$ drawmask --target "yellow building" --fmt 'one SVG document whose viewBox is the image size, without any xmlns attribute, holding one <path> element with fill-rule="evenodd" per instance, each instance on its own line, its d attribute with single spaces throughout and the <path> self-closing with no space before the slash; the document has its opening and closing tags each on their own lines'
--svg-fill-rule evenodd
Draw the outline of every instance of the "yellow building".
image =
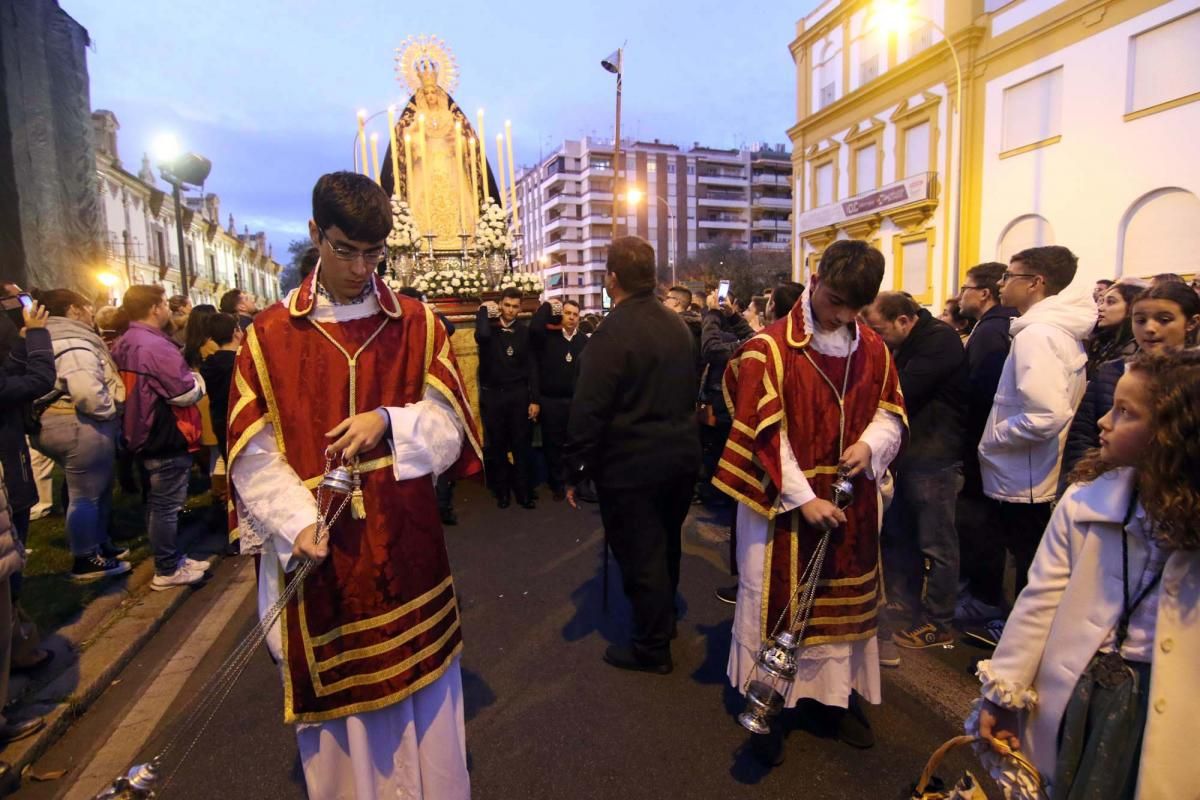
<svg viewBox="0 0 1200 800">
<path fill-rule="evenodd" d="M 1170 251 L 1195 253 L 1200 229 L 1200 158 L 1168 145 L 1195 130 L 1200 116 L 1200 61 L 1194 43 L 1200 32 L 1200 0 L 829 0 L 799 22 L 791 48 L 797 75 L 797 123 L 792 129 L 794 181 L 794 270 L 803 281 L 828 243 L 842 237 L 871 240 L 889 258 L 884 287 L 904 290 L 935 308 L 957 292 L 961 273 L 980 261 L 1005 260 L 1020 247 L 1055 243 L 1070 246 L 1081 258 L 1079 283 L 1126 274 L 1146 274 L 1154 246 L 1164 250 L 1162 231 L 1173 230 Z"/>
</svg>

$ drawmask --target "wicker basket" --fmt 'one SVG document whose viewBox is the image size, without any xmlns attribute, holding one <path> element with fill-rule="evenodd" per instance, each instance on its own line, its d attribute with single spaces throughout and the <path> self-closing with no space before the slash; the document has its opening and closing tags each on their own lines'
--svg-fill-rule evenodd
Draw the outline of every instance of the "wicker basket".
<svg viewBox="0 0 1200 800">
<path fill-rule="evenodd" d="M 934 774 L 948 753 L 957 747 L 985 741 L 984 737 L 963 735 L 951 739 L 940 746 L 930 757 L 911 796 L 912 800 L 987 800 L 987 796 L 981 788 L 977 779 L 969 772 L 959 779 L 953 788 L 944 788 L 939 780 L 934 786 Z M 1003 756 L 1012 760 L 1021 769 L 1033 777 L 1039 787 L 1039 796 L 1045 795 L 1041 777 L 1036 767 L 1020 753 L 1012 750 L 1004 743 L 998 740 L 992 739 L 989 744 Z"/>
</svg>

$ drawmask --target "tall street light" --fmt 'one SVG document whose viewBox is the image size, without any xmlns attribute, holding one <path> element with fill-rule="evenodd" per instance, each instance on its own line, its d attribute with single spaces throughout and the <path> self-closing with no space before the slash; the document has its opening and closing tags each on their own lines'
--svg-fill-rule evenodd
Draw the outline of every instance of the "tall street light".
<svg viewBox="0 0 1200 800">
<path fill-rule="evenodd" d="M 620 191 L 622 166 L 621 157 L 621 136 L 620 132 L 623 65 L 623 47 L 618 49 L 601 61 L 601 66 L 609 72 L 616 75 L 616 98 L 614 152 L 614 178 L 613 191 L 614 201 L 611 239 L 615 242 L 618 231 L 617 198 Z"/>
<path fill-rule="evenodd" d="M 910 22 L 925 22 L 940 34 L 949 48 L 954 63 L 956 84 L 955 97 L 957 144 L 955 156 L 955 180 L 956 186 L 954 232 L 952 256 L 953 274 L 951 278 L 951 288 L 957 288 L 960 265 L 961 223 L 963 187 L 962 167 L 964 144 L 964 117 L 962 105 L 962 70 L 957 48 L 941 26 L 930 18 L 914 13 L 906 0 L 877 0 L 873 10 L 874 19 L 885 33 L 901 34 Z"/>
<path fill-rule="evenodd" d="M 675 225 L 676 219 L 666 198 L 661 195 L 655 195 L 655 199 L 662 205 L 666 213 L 668 224 L 668 240 L 667 255 L 671 273 L 672 285 L 677 284 L 676 273 L 676 260 L 674 255 L 675 241 L 677 234 Z M 627 202 L 631 207 L 635 207 L 644 199 L 645 195 L 641 189 L 632 186 L 624 196 Z"/>
<path fill-rule="evenodd" d="M 171 184 L 175 213 L 180 279 L 182 294 L 189 297 L 191 285 L 188 274 L 184 240 L 182 216 L 182 185 L 197 187 L 202 185 L 211 171 L 211 161 L 204 157 L 190 152 L 184 154 L 177 139 L 169 133 L 156 138 L 153 147 L 162 178 Z"/>
</svg>

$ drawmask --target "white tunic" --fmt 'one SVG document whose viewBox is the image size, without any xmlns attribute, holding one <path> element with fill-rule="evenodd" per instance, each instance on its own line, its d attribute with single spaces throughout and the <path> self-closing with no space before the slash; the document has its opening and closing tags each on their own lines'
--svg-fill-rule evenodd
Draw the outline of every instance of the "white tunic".
<svg viewBox="0 0 1200 800">
<path fill-rule="evenodd" d="M 856 690 L 867 702 L 881 703 L 878 645 L 876 637 L 864 640 L 830 643 L 803 648 L 798 653 L 799 671 L 785 698 L 787 707 L 794 707 L 801 698 L 812 698 L 826 705 L 846 707 L 852 690 Z M 766 549 L 774 524 L 744 504 L 739 504 L 737 511 L 737 559 L 739 580 L 732 639 L 727 674 L 732 685 L 742 692 L 752 676 L 757 653 L 761 645 L 761 607 Z M 903 423 L 896 414 L 880 409 L 859 438 L 870 447 L 872 454 L 867 476 L 874 478 L 882 474 L 898 453 L 903 437 Z M 797 461 L 785 436 L 780 441 L 783 482 L 777 504 L 779 513 L 791 511 L 816 497 Z M 832 332 L 820 330 L 813 323 L 809 303 L 804 301 L 806 330 L 813 331 L 811 345 L 820 354 L 847 358 L 857 348 L 858 340 L 843 326 Z"/>
<path fill-rule="evenodd" d="M 440 678 L 402 701 L 379 710 L 319 723 L 295 725 L 309 797 L 352 800 L 374 800 L 385 798 L 456 800 L 471 797 L 466 761 L 465 728 L 460 669 L 457 657 Z M 317 519 L 317 501 L 277 449 L 272 425 L 268 425 L 252 438 L 234 464 L 232 477 L 237 485 L 243 542 L 262 549 L 258 599 L 260 617 L 279 597 L 280 572 L 292 569 L 291 549 L 298 534 Z M 394 455 L 394 477 L 399 481 L 428 475 L 432 481 L 456 461 L 463 442 L 463 427 L 446 399 L 430 388 L 420 402 L 401 408 L 386 408 L 391 420 L 390 446 Z M 379 313 L 379 305 L 373 294 L 354 305 L 334 305 L 319 295 L 311 319 L 324 323 L 345 322 Z M 281 659 L 281 629 L 276 621 L 266 641 L 277 662 Z"/>
</svg>

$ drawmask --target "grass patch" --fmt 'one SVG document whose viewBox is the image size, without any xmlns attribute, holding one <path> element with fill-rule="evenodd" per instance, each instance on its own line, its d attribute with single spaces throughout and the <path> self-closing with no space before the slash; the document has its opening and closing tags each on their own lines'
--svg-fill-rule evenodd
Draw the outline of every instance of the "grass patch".
<svg viewBox="0 0 1200 800">
<path fill-rule="evenodd" d="M 128 575 L 80 584 L 70 580 L 69 574 L 73 565 L 60 499 L 61 471 L 55 469 L 56 514 L 31 522 L 27 545 L 33 552 L 28 555 L 20 601 L 23 609 L 34 619 L 43 635 L 57 629 L 69 621 L 116 581 L 127 580 Z M 118 485 L 113 490 L 110 535 L 114 542 L 130 551 L 126 559 L 134 566 L 151 556 L 146 530 L 145 510 L 139 493 L 124 493 Z M 212 504 L 211 492 L 205 491 L 188 497 L 185 509 L 205 509 Z"/>
</svg>

